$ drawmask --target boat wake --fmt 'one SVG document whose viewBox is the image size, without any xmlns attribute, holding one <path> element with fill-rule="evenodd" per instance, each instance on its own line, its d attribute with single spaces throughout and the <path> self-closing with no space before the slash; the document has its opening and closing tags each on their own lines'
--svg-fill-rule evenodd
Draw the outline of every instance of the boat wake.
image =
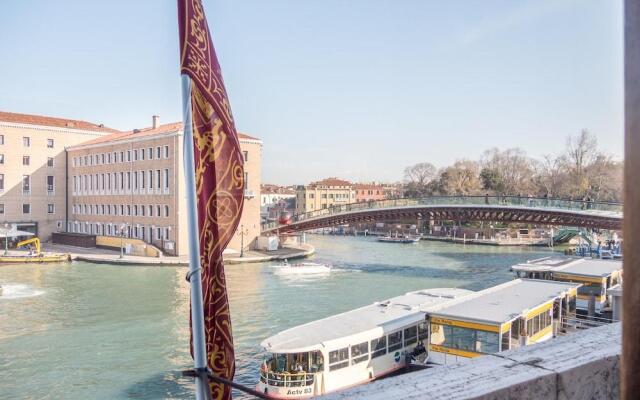
<svg viewBox="0 0 640 400">
<path fill-rule="evenodd" d="M 39 296 L 46 292 L 43 290 L 35 289 L 28 285 L 22 284 L 2 284 L 0 292 L 0 300 L 8 300 L 26 298 L 32 297 Z"/>
</svg>

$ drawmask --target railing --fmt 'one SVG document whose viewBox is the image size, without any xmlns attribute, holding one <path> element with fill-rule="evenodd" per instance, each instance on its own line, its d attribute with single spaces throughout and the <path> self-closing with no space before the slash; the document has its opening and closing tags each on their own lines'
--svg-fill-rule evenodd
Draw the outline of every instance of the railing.
<svg viewBox="0 0 640 400">
<path fill-rule="evenodd" d="M 291 222 L 299 222 L 314 218 L 334 215 L 346 212 L 361 211 L 386 208 L 425 206 L 450 205 L 454 206 L 459 205 L 502 206 L 562 210 L 569 210 L 601 213 L 605 212 L 618 214 L 622 214 L 622 203 L 614 202 L 603 202 L 554 198 L 540 198 L 517 196 L 434 196 L 422 198 L 409 198 L 393 199 L 337 205 L 324 209 L 311 211 L 293 216 Z M 280 225 L 277 221 L 262 225 L 263 230 L 275 229 Z"/>
<path fill-rule="evenodd" d="M 567 329 L 585 329 L 597 327 L 610 324 L 619 321 L 603 317 L 592 316 L 582 315 L 577 315 L 575 316 L 567 316 L 562 318 L 561 327 Z"/>
<path fill-rule="evenodd" d="M 315 376 L 315 374 L 303 372 L 299 373 L 279 373 L 260 371 L 260 380 L 268 386 L 285 387 L 297 387 L 313 385 Z"/>
</svg>

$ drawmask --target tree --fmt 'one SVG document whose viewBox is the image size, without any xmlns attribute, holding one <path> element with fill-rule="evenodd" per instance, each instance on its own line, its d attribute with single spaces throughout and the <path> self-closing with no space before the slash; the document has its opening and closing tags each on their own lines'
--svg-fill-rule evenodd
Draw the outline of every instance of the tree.
<svg viewBox="0 0 640 400">
<path fill-rule="evenodd" d="M 432 164 L 424 161 L 423 163 L 419 163 L 412 166 L 406 167 L 404 172 L 406 184 L 405 191 L 405 195 L 409 197 L 418 197 L 431 194 L 428 187 L 429 183 L 437 176 L 437 168 Z"/>
<path fill-rule="evenodd" d="M 440 171 L 438 182 L 437 189 L 440 194 L 447 195 L 473 195 L 480 194 L 482 188 L 479 177 L 479 167 L 478 162 L 469 160 L 460 160 L 455 162 L 453 166 L 450 166 Z"/>
<path fill-rule="evenodd" d="M 527 193 L 534 189 L 532 182 L 534 174 L 534 160 L 528 157 L 524 151 L 518 148 L 514 148 L 501 151 L 495 147 L 484 152 L 481 161 L 482 168 L 481 177 L 484 189 L 500 193 L 512 195 L 524 193 Z"/>
</svg>

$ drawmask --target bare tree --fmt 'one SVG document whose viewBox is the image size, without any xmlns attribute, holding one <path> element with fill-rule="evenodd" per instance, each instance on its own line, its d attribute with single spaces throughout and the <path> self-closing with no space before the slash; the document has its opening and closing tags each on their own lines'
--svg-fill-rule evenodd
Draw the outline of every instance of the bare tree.
<svg viewBox="0 0 640 400">
<path fill-rule="evenodd" d="M 430 190 L 428 188 L 429 183 L 437 176 L 437 169 L 433 164 L 426 162 L 419 163 L 412 166 L 406 167 L 404 172 L 406 185 L 405 192 L 408 197 L 417 197 L 430 194 Z"/>
</svg>

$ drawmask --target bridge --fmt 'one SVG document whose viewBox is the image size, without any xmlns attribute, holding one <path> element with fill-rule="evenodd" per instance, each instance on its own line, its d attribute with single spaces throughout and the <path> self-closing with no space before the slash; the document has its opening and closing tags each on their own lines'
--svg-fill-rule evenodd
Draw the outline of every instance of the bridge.
<svg viewBox="0 0 640 400">
<path fill-rule="evenodd" d="M 433 196 L 422 198 L 410 198 L 394 199 L 338 205 L 293 216 L 289 223 L 283 224 L 276 222 L 263 224 L 261 233 L 290 233 L 348 224 L 386 221 L 409 220 L 429 220 L 466 222 L 475 221 L 485 221 L 579 227 L 618 230 L 622 228 L 622 203 L 602 202 L 547 198 L 535 198 L 516 196 Z"/>
</svg>

